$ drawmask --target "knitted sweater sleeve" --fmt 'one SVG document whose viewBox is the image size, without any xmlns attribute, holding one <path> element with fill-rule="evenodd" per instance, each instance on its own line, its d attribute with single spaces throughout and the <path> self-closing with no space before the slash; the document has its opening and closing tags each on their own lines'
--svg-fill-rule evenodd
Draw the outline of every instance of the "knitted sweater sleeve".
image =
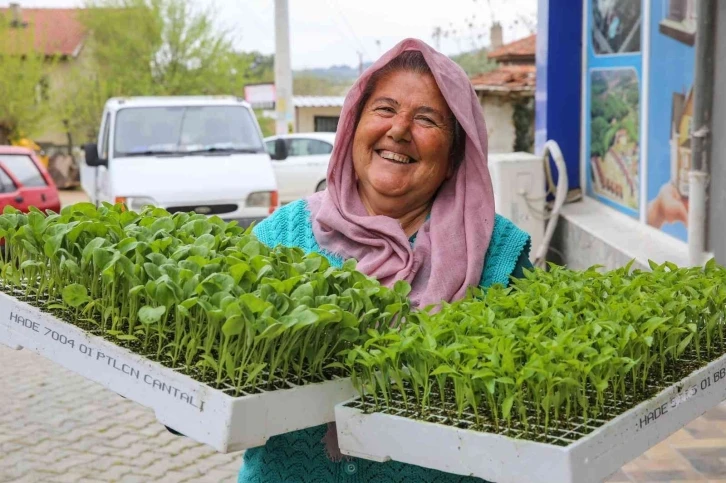
<svg viewBox="0 0 726 483">
<path fill-rule="evenodd" d="M 488 287 L 495 284 L 508 285 L 511 277 L 523 277 L 523 269 L 532 267 L 529 258 L 531 243 L 531 237 L 512 222 L 506 218 L 497 214 L 495 220 L 494 228 L 485 259 L 485 264 L 480 283 L 481 287 Z"/>
<path fill-rule="evenodd" d="M 333 266 L 341 267 L 343 263 L 342 257 L 324 250 L 319 246 L 314 236 L 307 204 L 304 200 L 298 200 L 281 207 L 271 215 L 253 228 L 253 232 L 261 242 L 272 248 L 278 245 L 301 248 L 306 253 L 318 253 L 326 257 Z"/>
</svg>

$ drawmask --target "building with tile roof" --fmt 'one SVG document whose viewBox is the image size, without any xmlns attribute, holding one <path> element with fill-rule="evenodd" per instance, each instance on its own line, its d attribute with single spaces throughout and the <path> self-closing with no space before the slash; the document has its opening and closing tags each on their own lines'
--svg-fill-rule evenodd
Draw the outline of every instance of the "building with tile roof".
<svg viewBox="0 0 726 483">
<path fill-rule="evenodd" d="M 478 96 L 486 118 L 489 135 L 489 152 L 532 151 L 534 141 L 534 96 L 536 85 L 536 69 L 535 65 L 536 35 L 531 36 L 497 47 L 488 53 L 488 58 L 497 62 L 497 66 L 494 70 L 473 76 L 470 80 Z"/>
<path fill-rule="evenodd" d="M 488 58 L 495 61 L 499 64 L 504 65 L 532 65 L 535 63 L 536 41 L 536 33 L 527 37 L 501 46 L 488 53 Z"/>
<path fill-rule="evenodd" d="M 517 93 L 531 96 L 534 91 L 536 82 L 536 68 L 534 64 L 529 65 L 504 65 L 496 68 L 495 70 L 477 75 L 470 79 L 476 91 L 480 91 L 499 92 L 505 94 L 512 94 Z"/>
<path fill-rule="evenodd" d="M 10 3 L 8 7 L 0 8 L 0 21 L 5 38 L 4 47 L 11 54 L 17 50 L 17 55 L 24 55 L 31 50 L 43 55 L 48 59 L 53 59 L 47 77 L 43 82 L 43 86 L 53 92 L 56 99 L 59 93 L 64 92 L 64 87 L 72 82 L 74 67 L 83 65 L 89 57 L 86 46 L 87 34 L 79 17 L 82 9 L 72 8 L 24 8 L 18 3 Z M 55 119 L 48 119 L 42 127 L 40 132 L 32 139 L 47 149 L 53 146 L 65 146 L 68 142 L 67 134 Z"/>
<path fill-rule="evenodd" d="M 10 36 L 22 32 L 30 32 L 34 40 L 34 50 L 43 53 L 48 57 L 75 58 L 81 53 L 86 39 L 86 34 L 81 23 L 78 18 L 79 9 L 67 8 L 23 8 L 17 3 L 11 3 L 8 8 L 0 8 L 0 20 L 10 27 L 8 31 Z"/>
<path fill-rule="evenodd" d="M 293 96 L 293 103 L 295 107 L 295 128 L 296 132 L 336 132 L 337 126 L 345 97 L 339 96 Z"/>
</svg>

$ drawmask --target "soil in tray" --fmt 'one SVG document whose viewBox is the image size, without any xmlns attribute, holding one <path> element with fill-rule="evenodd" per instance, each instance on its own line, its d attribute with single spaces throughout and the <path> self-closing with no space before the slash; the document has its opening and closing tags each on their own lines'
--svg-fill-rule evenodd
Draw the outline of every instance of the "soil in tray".
<svg viewBox="0 0 726 483">
<path fill-rule="evenodd" d="M 698 361 L 694 350 L 688 353 L 683 354 L 678 362 L 670 362 L 665 368 L 665 377 L 661 377 L 660 368 L 652 368 L 644 391 L 640 381 L 635 387 L 630 380 L 626 384 L 626 397 L 608 391 L 604 395 L 604 411 L 598 414 L 589 414 L 587 420 L 581 415 L 572 414 L 567 421 L 562 411 L 560 419 L 550 418 L 549 425 L 545 431 L 543 411 L 538 419 L 537 410 L 533 407 L 527 408 L 527 427 L 518 421 L 512 421 L 511 425 L 500 418 L 498 426 L 486 405 L 478 408 L 479 422 L 472 411 L 468 410 L 458 416 L 452 387 L 445 388 L 445 403 L 442 404 L 438 389 L 434 388 L 430 396 L 429 405 L 424 414 L 407 408 L 398 389 L 391 389 L 388 407 L 383 407 L 384 403 L 382 397 L 378 395 L 378 407 L 370 394 L 352 401 L 345 406 L 358 409 L 365 413 L 377 412 L 464 429 L 498 434 L 510 437 L 562 446 L 568 446 L 628 410 L 649 399 L 726 353 L 721 347 L 717 353 L 713 353 L 709 358 L 702 350 L 702 361 Z M 412 388 L 406 387 L 406 394 L 410 405 L 416 402 Z M 589 395 L 592 403 L 596 400 L 596 394 L 593 390 Z M 679 393 L 683 390 L 682 386 L 676 386 Z"/>
<path fill-rule="evenodd" d="M 101 320 L 96 317 L 94 321 L 77 318 L 74 310 L 67 310 L 56 308 L 49 309 L 47 306 L 52 303 L 60 303 L 60 301 L 50 301 L 26 296 L 18 290 L 8 286 L 0 286 L 0 291 L 32 306 L 88 333 L 102 338 L 116 345 L 180 373 L 190 377 L 213 388 L 235 397 L 293 388 L 298 386 L 335 380 L 345 376 L 337 370 L 327 369 L 323 371 L 323 377 L 304 372 L 301 379 L 293 377 L 286 380 L 277 375 L 273 377 L 271 383 L 269 373 L 263 372 L 260 376 L 260 380 L 265 382 L 260 383 L 255 387 L 243 387 L 238 389 L 224 383 L 220 384 L 216 383 L 216 372 L 209 369 L 205 371 L 194 365 L 190 367 L 185 367 L 183 353 L 175 363 L 169 354 L 169 349 L 164 349 L 158 358 L 157 354 L 158 340 L 155 336 L 145 350 L 140 340 L 123 340 L 100 329 L 103 325 Z M 162 343 L 162 347 L 167 347 L 174 341 L 170 335 Z M 168 324 L 173 327 L 173 319 Z M 216 359 L 216 353 L 211 355 Z"/>
</svg>

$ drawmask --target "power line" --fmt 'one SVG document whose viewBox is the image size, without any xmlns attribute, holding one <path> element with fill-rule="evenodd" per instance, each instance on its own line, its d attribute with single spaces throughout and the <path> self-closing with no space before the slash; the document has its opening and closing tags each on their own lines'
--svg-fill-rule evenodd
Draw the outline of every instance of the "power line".
<svg viewBox="0 0 726 483">
<path fill-rule="evenodd" d="M 356 46 L 354 41 L 348 36 L 348 34 L 341 29 L 337 22 L 333 22 L 333 25 L 336 29 L 340 35 L 341 39 L 343 39 L 346 43 L 354 49 L 358 49 L 358 46 Z M 333 8 L 331 4 L 330 4 L 328 0 L 326 0 L 326 2 L 327 6 L 331 9 Z"/>
<path fill-rule="evenodd" d="M 354 37 L 358 44 L 358 45 L 365 55 L 370 59 L 371 57 L 370 55 L 353 28 L 348 21 L 344 14 L 340 9 L 339 5 L 338 0 L 335 0 L 336 11 Z"/>
</svg>

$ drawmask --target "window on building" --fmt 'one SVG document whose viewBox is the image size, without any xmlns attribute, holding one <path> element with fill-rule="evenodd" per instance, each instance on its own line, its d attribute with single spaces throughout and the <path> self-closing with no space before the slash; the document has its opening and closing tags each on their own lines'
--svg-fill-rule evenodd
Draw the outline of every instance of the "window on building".
<svg viewBox="0 0 726 483">
<path fill-rule="evenodd" d="M 314 116 L 314 128 L 315 132 L 336 132 L 339 119 L 339 117 L 327 116 Z"/>
</svg>

